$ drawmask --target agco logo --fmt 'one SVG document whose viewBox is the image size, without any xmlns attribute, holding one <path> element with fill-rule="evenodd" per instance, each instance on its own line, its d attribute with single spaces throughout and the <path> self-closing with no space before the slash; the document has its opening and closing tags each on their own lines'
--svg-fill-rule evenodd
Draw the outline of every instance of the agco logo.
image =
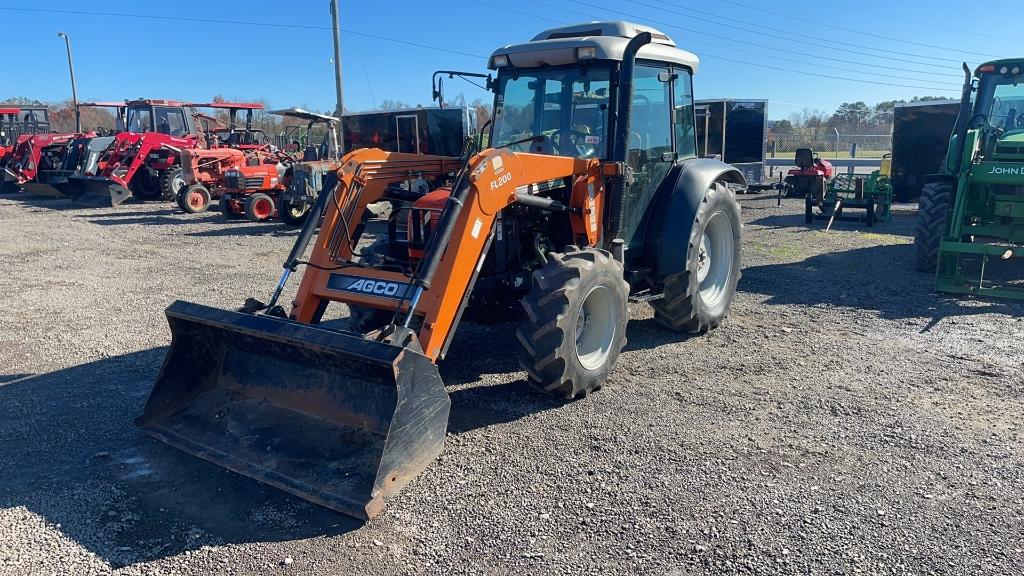
<svg viewBox="0 0 1024 576">
<path fill-rule="evenodd" d="M 400 299 L 405 297 L 409 289 L 409 285 L 399 282 L 371 279 L 337 273 L 332 273 L 327 283 L 327 288 L 332 290 L 377 296 L 387 298 Z"/>
<path fill-rule="evenodd" d="M 1007 167 L 994 166 L 990 171 L 990 174 L 997 175 L 1020 175 L 1024 174 L 1024 170 L 1020 167 L 1015 167 L 1011 168 Z"/>
<path fill-rule="evenodd" d="M 355 282 L 348 287 L 349 291 L 388 296 L 395 296 L 401 287 L 398 283 L 385 281 L 378 281 L 363 279 Z"/>
</svg>

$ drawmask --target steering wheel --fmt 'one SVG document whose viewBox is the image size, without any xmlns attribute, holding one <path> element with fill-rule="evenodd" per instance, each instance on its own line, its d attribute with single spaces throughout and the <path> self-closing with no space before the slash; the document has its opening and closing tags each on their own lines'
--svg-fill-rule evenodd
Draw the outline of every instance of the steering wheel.
<svg viewBox="0 0 1024 576">
<path fill-rule="evenodd" d="M 583 156 L 592 155 L 596 152 L 596 147 L 586 143 L 585 138 L 592 135 L 573 129 L 569 129 L 569 139 L 577 154 L 573 156 L 579 155 Z M 550 138 L 553 145 L 560 155 L 564 154 L 560 144 L 561 139 L 559 137 L 563 131 L 557 128 L 552 134 Z"/>
</svg>

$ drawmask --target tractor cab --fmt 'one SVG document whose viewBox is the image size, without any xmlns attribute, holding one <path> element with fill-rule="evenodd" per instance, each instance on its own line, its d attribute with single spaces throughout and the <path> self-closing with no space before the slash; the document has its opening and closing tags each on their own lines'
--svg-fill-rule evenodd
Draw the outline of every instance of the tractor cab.
<svg viewBox="0 0 1024 576">
<path fill-rule="evenodd" d="M 678 48 L 672 39 L 656 29 L 632 23 L 611 21 L 568 26 L 541 32 L 528 42 L 506 46 L 495 51 L 489 59 L 489 68 L 496 70 L 494 112 L 490 141 L 492 146 L 519 152 L 621 162 L 628 173 L 620 231 L 628 252 L 640 258 L 649 247 L 646 227 L 654 218 L 654 201 L 658 188 L 681 161 L 697 157 L 692 78 L 699 66 L 696 55 Z M 624 94 L 619 82 L 629 41 L 647 31 L 653 40 L 639 49 L 633 65 L 631 94 Z M 622 118 L 631 122 L 623 127 Z"/>
<path fill-rule="evenodd" d="M 160 133 L 170 136 L 182 138 L 194 133 L 195 129 L 191 116 L 186 113 L 184 103 L 170 100 L 137 99 L 126 103 L 127 120 L 126 125 L 126 131 L 134 133 Z"/>
</svg>

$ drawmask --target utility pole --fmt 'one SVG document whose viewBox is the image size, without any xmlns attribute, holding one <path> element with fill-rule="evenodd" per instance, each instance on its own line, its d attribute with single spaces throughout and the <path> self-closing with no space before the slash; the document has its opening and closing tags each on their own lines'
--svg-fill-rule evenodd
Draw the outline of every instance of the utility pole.
<svg viewBox="0 0 1024 576">
<path fill-rule="evenodd" d="M 337 100 L 336 105 L 335 116 L 341 121 L 343 113 L 343 96 L 342 73 L 340 32 L 340 15 L 339 0 L 331 0 L 330 4 L 334 46 L 334 62 Z M 345 152 L 344 147 L 344 138 L 342 137 L 338 143 L 338 157 L 343 156 Z M 344 130 L 342 125 L 342 135 Z"/>
<path fill-rule="evenodd" d="M 80 113 L 78 104 L 76 84 L 69 36 L 63 32 L 59 32 L 58 37 L 63 38 L 66 44 L 67 56 L 69 66 L 73 101 L 75 116 L 75 129 L 76 133 L 81 133 L 81 124 Z"/>
</svg>

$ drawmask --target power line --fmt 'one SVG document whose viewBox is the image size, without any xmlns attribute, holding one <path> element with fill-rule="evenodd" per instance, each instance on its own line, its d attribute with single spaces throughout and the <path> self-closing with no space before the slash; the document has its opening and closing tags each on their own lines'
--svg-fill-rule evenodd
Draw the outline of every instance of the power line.
<svg viewBox="0 0 1024 576">
<path fill-rule="evenodd" d="M 801 64 L 841 71 L 859 74 L 869 74 L 879 77 L 928 82 L 934 82 L 930 80 L 909 78 L 904 75 L 888 74 L 880 73 L 876 71 L 868 72 L 838 67 L 822 66 L 820 63 L 781 57 L 775 57 L 775 59 Z M 484 0 L 473 0 L 477 3 L 503 10 L 562 25 L 571 24 L 563 20 L 558 20 L 526 12 L 511 9 L 501 5 L 491 3 Z M 760 56 L 761 54 L 757 52 L 737 48 L 703 41 L 709 45 L 716 46 L 749 54 Z M 580 14 L 590 19 L 589 15 L 569 10 L 571 12 Z M 943 88 L 922 88 L 923 89 L 945 89 Z M 952 77 L 960 77 L 955 75 L 942 75 Z M 869 64 L 860 64 L 858 65 L 873 66 Z M 924 74 L 935 74 L 933 73 L 921 72 Z"/>
<path fill-rule="evenodd" d="M 941 25 L 899 16 L 900 23 L 910 23 L 926 27 L 943 30 L 972 35 L 985 38 L 991 38 L 1005 40 L 1013 42 L 1019 42 L 1020 38 L 1016 37 L 1001 36 L 990 33 L 990 27 L 981 27 L 985 32 L 977 32 L 966 27 L 962 28 Z M 846 10 L 856 12 L 887 18 L 892 18 L 893 14 L 873 11 L 860 8 L 855 8 L 847 5 L 842 7 Z"/>
<path fill-rule="evenodd" d="M 101 16 L 187 22 L 238 25 L 277 28 L 330 31 L 332 27 L 297 24 L 256 22 L 248 21 L 200 18 L 158 15 L 102 12 L 92 12 L 69 10 L 27 8 L 15 7 L 0 7 L 0 11 L 12 11 L 36 13 L 54 13 L 85 16 Z M 343 32 L 352 35 L 386 41 L 410 46 L 477 58 L 486 58 L 486 56 L 404 40 L 342 28 Z"/>
<path fill-rule="evenodd" d="M 365 59 L 362 52 L 357 38 L 353 38 L 354 43 L 357 55 L 359 59 L 366 83 L 374 108 L 378 107 L 373 90 L 372 83 L 369 77 L 365 62 Z M 348 15 L 348 21 L 353 22 L 355 20 L 351 17 L 351 13 L 348 7 L 348 3 L 346 3 L 344 8 Z"/>
<path fill-rule="evenodd" d="M 924 66 L 947 69 L 949 65 L 936 64 L 889 56 L 883 56 L 855 50 L 837 48 L 829 44 L 823 44 L 806 40 L 788 40 L 788 41 L 811 46 L 880 59 L 884 58 L 889 60 Z M 753 28 L 747 28 L 731 24 L 725 24 L 704 18 L 673 10 L 658 5 L 645 3 L 638 0 L 626 0 L 635 4 L 704 22 L 719 26 L 730 28 L 777 39 L 776 35 Z M 569 0 L 576 3 L 598 8 L 603 7 L 578 0 Z M 873 48 L 872 49 L 884 52 L 903 53 Z M 950 60 L 955 63 L 960 60 Z"/>
<path fill-rule="evenodd" d="M 922 54 L 915 54 L 869 46 L 806 34 L 797 34 L 792 30 L 767 26 L 755 22 L 719 15 L 712 12 L 703 11 L 670 2 L 666 3 L 688 11 L 706 15 L 721 19 L 758 27 L 767 30 L 772 30 L 786 34 L 800 36 L 842 45 L 888 53 L 951 62 L 960 62 L 960 59 L 954 59 L 944 58 Z M 891 41 L 952 52 L 977 55 L 988 57 L 988 54 L 917 42 L 833 25 L 816 21 L 815 25 L 819 27 L 835 28 L 840 30 Z M 775 15 L 791 17 L 785 14 L 755 7 L 731 0 L 721 0 L 729 3 Z M 807 20 L 801 20 L 806 26 Z"/>
<path fill-rule="evenodd" d="M 775 46 L 753 42 L 737 40 L 727 37 L 677 25 L 654 22 L 654 26 L 671 28 L 698 35 L 743 45 L 763 48 L 776 52 L 780 52 L 836 62 L 887 70 L 917 74 L 956 78 L 961 78 L 961 75 L 937 72 L 931 72 L 878 64 L 873 64 L 786 49 Z M 589 14 L 558 6 L 553 6 L 537 0 L 529 0 L 534 3 L 551 8 L 559 9 L 581 15 L 587 18 L 594 18 Z M 588 4 L 590 6 L 630 18 L 634 20 L 636 15 L 609 8 L 603 8 Z M 720 44 L 709 43 L 707 44 L 734 50 L 739 50 L 730 46 L 724 46 Z M 868 72 L 846 69 L 844 71 L 863 74 Z M 912 79 L 924 82 L 933 82 L 925 79 Z M 646 22 L 652 22 L 649 18 Z"/>
<path fill-rule="evenodd" d="M 820 74 L 768 65 L 740 60 L 702 51 L 702 57 L 717 58 L 721 60 L 758 67 L 817 77 L 834 79 L 869 84 L 922 90 L 951 92 L 955 91 L 952 84 L 944 85 L 948 87 L 900 84 Z M 537 0 L 530 0 L 533 2 L 544 7 L 563 10 L 580 15 L 588 19 L 596 19 L 593 15 L 557 6 L 553 6 Z M 656 24 L 665 27 L 677 29 L 697 34 L 718 37 L 714 35 L 677 26 Z M 861 71 L 844 69 L 848 72 L 859 73 L 867 73 Z M 751 45 L 775 49 L 772 47 L 751 43 Z M 623 14 L 620 10 L 605 9 L 612 12 Z M 931 81 L 921 79 L 922 83 Z M 855 63 L 861 66 L 865 64 Z M 915 71 L 905 70 L 911 72 Z"/>
</svg>

